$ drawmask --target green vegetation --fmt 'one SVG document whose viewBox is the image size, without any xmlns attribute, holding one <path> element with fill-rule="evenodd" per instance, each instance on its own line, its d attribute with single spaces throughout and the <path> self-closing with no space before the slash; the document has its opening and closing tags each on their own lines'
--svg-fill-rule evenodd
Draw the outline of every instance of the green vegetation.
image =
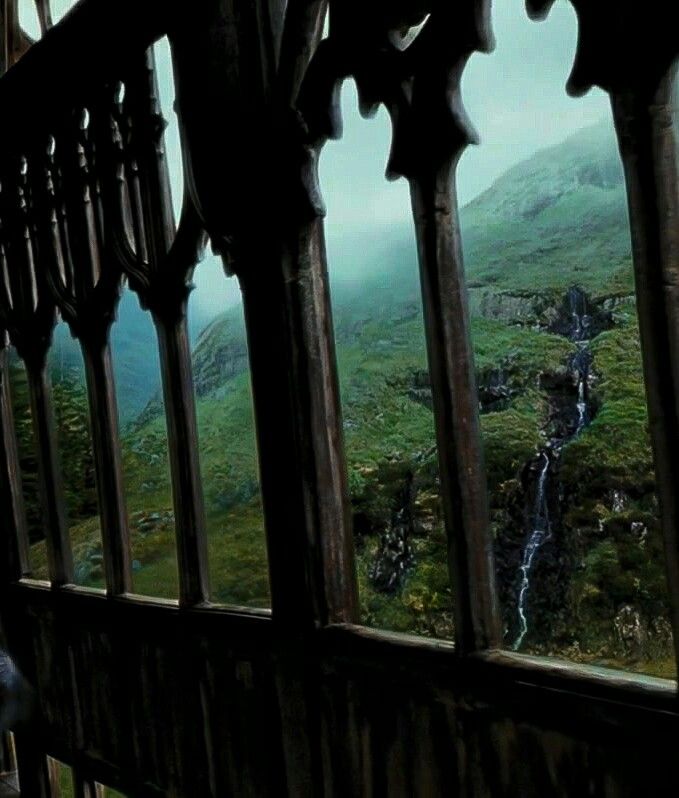
<svg viewBox="0 0 679 798">
<path fill-rule="evenodd" d="M 563 475 L 570 483 L 588 485 L 592 491 L 602 493 L 608 490 L 619 490 L 638 496 L 653 493 L 654 475 L 650 445 L 638 330 L 633 302 L 622 304 L 615 315 L 616 327 L 595 339 L 592 349 L 599 378 L 595 384 L 595 398 L 600 405 L 600 410 L 590 426 L 578 440 L 570 444 L 564 458 Z"/>
<path fill-rule="evenodd" d="M 671 676 L 670 631 L 635 312 L 622 175 L 608 127 L 598 126 L 514 168 L 462 212 L 473 318 L 473 340 L 480 385 L 501 382 L 502 402 L 484 409 L 482 424 L 500 586 L 507 624 L 516 615 L 514 586 L 525 536 L 530 465 L 553 432 L 555 406 L 549 385 L 572 391 L 573 342 L 550 332 L 565 289 L 579 284 L 601 312 L 611 312 L 615 326 L 592 340 L 591 403 L 597 413 L 589 426 L 563 448 L 558 464 L 558 516 L 552 541 L 535 572 L 528 650 Z M 447 549 L 441 514 L 432 414 L 413 246 L 397 241 L 391 251 L 378 247 L 379 259 L 358 286 L 343 282 L 335 290 L 335 320 L 362 615 L 366 624 L 442 637 L 453 636 L 452 598 L 447 571 Z M 216 319 L 199 338 L 194 355 L 202 471 L 206 498 L 214 600 L 260 607 L 268 604 L 268 585 L 244 327 L 238 308 Z M 165 431 L 160 400 L 151 397 L 146 409 L 127 430 L 123 443 L 127 497 L 132 529 L 135 591 L 176 598 L 177 580 Z M 74 547 L 84 584 L 102 586 L 97 517 L 74 504 Z M 398 585 L 390 593 L 378 588 L 374 570 L 398 524 L 407 529 L 410 556 Z M 44 552 L 39 544 L 32 551 L 36 573 L 44 569 Z"/>
<path fill-rule="evenodd" d="M 55 767 L 58 781 L 58 795 L 62 798 L 74 798 L 75 794 L 75 789 L 72 769 L 66 765 L 56 760 L 52 760 L 53 767 Z M 102 798 L 125 798 L 122 793 L 116 791 L 108 787 L 103 788 Z"/>
<path fill-rule="evenodd" d="M 76 519 L 88 518 L 97 512 L 96 490 L 93 461 L 87 427 L 88 409 L 85 389 L 76 372 L 72 369 L 64 377 L 54 380 L 53 397 L 56 424 L 59 432 L 59 442 L 62 455 L 62 472 L 66 501 L 70 515 Z M 42 528 L 38 484 L 38 467 L 35 451 L 26 373 L 17 358 L 11 361 L 10 376 L 12 383 L 13 409 L 16 427 L 24 494 L 30 538 L 34 540 L 40 537 Z"/>
<path fill-rule="evenodd" d="M 633 302 L 620 305 L 616 315 L 617 326 L 594 341 L 593 350 L 599 376 L 595 391 L 601 408 L 589 429 L 563 453 L 562 479 L 571 492 L 566 521 L 576 533 L 570 544 L 585 563 L 572 582 L 573 603 L 577 617 L 588 620 L 581 637 L 595 650 L 606 631 L 606 623 L 624 607 L 632 607 L 650 620 L 647 628 L 638 629 L 648 657 L 655 665 L 645 664 L 645 669 L 665 675 L 664 668 L 670 668 L 667 646 L 669 635 L 664 563 L 646 411 L 640 348 Z M 608 502 L 605 497 L 618 497 Z"/>
<path fill-rule="evenodd" d="M 239 375 L 225 401 L 209 400 L 200 404 L 198 418 L 201 443 L 201 465 L 205 487 L 213 596 L 215 600 L 250 606 L 265 606 L 268 602 L 268 583 L 262 517 L 258 499 L 257 470 L 249 380 L 246 373 Z M 123 463 L 131 531 L 134 587 L 136 592 L 167 598 L 177 598 L 178 585 L 171 492 L 164 417 L 158 415 L 142 429 L 131 432 L 123 441 Z M 101 536 L 97 517 L 91 516 L 73 525 L 72 535 L 77 581 L 95 587 L 104 587 L 101 557 Z M 45 544 L 39 544 L 32 549 L 32 567 L 37 578 L 47 578 Z"/>
<path fill-rule="evenodd" d="M 626 203 L 621 165 L 615 147 L 613 131 L 607 123 L 580 132 L 562 144 L 539 153 L 529 160 L 512 168 L 488 190 L 463 210 L 462 219 L 470 285 L 514 292 L 562 292 L 576 283 L 594 296 L 627 294 L 632 292 Z"/>
</svg>

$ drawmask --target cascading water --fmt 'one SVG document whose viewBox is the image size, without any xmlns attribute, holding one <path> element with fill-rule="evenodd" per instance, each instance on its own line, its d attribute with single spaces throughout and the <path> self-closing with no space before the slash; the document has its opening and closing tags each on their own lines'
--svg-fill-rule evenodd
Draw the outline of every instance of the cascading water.
<svg viewBox="0 0 679 798">
<path fill-rule="evenodd" d="M 369 577 L 376 590 L 385 593 L 393 593 L 400 587 L 407 572 L 414 562 L 414 554 L 411 541 L 414 530 L 413 508 L 416 494 L 413 473 L 407 471 L 403 487 L 396 498 L 390 525 L 381 536 L 379 549 L 369 571 Z"/>
<path fill-rule="evenodd" d="M 576 405 L 577 413 L 577 420 L 574 435 L 578 435 L 588 423 L 588 383 L 591 358 L 591 354 L 589 348 L 586 344 L 579 344 L 579 350 L 574 358 L 573 363 L 577 373 L 578 384 L 577 388 L 578 392 Z"/>
<path fill-rule="evenodd" d="M 589 337 L 590 317 L 587 311 L 587 300 L 585 295 L 578 287 L 571 287 L 567 294 L 571 318 L 571 324 L 567 334 L 570 340 L 578 342 L 587 340 Z"/>
<path fill-rule="evenodd" d="M 589 381 L 592 358 L 589 343 L 592 333 L 591 317 L 588 313 L 587 296 L 578 288 L 571 288 L 566 296 L 565 321 L 557 331 L 577 344 L 577 350 L 570 361 L 569 366 L 577 381 L 577 399 L 570 401 L 570 410 L 560 410 L 566 417 L 566 421 L 557 427 L 558 431 L 540 452 L 535 462 L 539 467 L 534 470 L 538 475 L 533 504 L 528 515 L 528 535 L 522 554 L 520 569 L 520 581 L 517 604 L 518 624 L 518 633 L 512 646 L 514 651 L 520 648 L 529 629 L 527 603 L 531 586 L 531 573 L 538 553 L 545 542 L 551 538 L 552 521 L 550 517 L 549 501 L 550 477 L 557 467 L 561 452 L 565 444 L 577 437 L 591 420 L 589 405 Z"/>
<path fill-rule="evenodd" d="M 577 351 L 571 360 L 570 367 L 577 380 L 577 397 L 575 406 L 576 416 L 574 420 L 572 434 L 566 437 L 569 439 L 579 434 L 590 421 L 589 404 L 589 382 L 592 359 L 592 354 L 587 340 L 577 342 Z"/>
<path fill-rule="evenodd" d="M 519 619 L 519 633 L 513 645 L 514 651 L 519 649 L 528 630 L 528 623 L 525 611 L 528 592 L 530 588 L 530 573 L 534 557 L 544 542 L 551 536 L 548 500 L 546 489 L 550 467 L 550 458 L 547 452 L 543 451 L 540 456 L 542 463 L 535 497 L 533 530 L 523 553 L 521 568 L 522 576 L 517 607 Z"/>
<path fill-rule="evenodd" d="M 591 354 L 589 348 L 589 339 L 590 317 L 587 311 L 587 301 L 583 292 L 576 288 L 570 288 L 568 294 L 568 299 L 571 313 L 572 327 L 568 337 L 577 343 L 578 351 L 574 357 L 572 364 L 577 374 L 578 382 L 578 393 L 576 407 L 578 416 L 574 435 L 579 434 L 588 422 L 587 415 L 587 389 L 591 359 Z"/>
<path fill-rule="evenodd" d="M 578 398 L 577 407 L 578 413 L 577 432 L 581 431 L 585 425 L 586 421 L 586 412 L 585 389 L 585 383 L 583 379 L 580 379 L 578 386 Z"/>
</svg>

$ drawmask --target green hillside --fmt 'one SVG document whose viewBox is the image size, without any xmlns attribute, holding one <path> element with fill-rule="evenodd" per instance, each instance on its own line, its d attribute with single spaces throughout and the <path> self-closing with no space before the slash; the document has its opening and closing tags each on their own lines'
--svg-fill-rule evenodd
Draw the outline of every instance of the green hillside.
<svg viewBox="0 0 679 798">
<path fill-rule="evenodd" d="M 566 289 L 575 283 L 595 295 L 632 291 L 626 204 L 622 170 L 610 125 L 603 123 L 578 133 L 559 146 L 542 151 L 531 159 L 512 168 L 487 191 L 465 208 L 462 214 L 470 287 L 491 286 L 496 289 L 522 291 Z"/>
<path fill-rule="evenodd" d="M 542 505 L 550 529 L 533 562 L 526 609 L 527 630 L 520 649 L 670 675 L 671 645 L 634 304 L 624 187 L 611 129 L 600 124 L 514 167 L 462 212 L 493 529 L 507 646 L 519 640 L 520 573 L 527 540 L 537 523 L 540 458 L 550 457 L 550 474 Z M 365 262 L 364 278 L 336 281 L 333 298 L 363 621 L 396 630 L 448 637 L 453 633 L 431 409 L 414 247 L 407 231 L 397 230 L 389 239 L 357 241 L 352 256 Z M 268 593 L 245 336 L 240 308 L 213 320 L 197 341 L 194 356 L 202 466 L 208 510 L 214 600 L 266 606 Z M 126 480 L 134 540 L 135 590 L 157 595 L 177 596 L 164 422 L 152 401 L 124 440 Z M 74 543 L 83 583 L 101 586 L 97 519 L 74 520 Z M 588 335 L 575 335 L 569 302 L 582 305 Z M 44 567 L 44 553 L 38 545 L 32 557 L 39 574 Z"/>
</svg>

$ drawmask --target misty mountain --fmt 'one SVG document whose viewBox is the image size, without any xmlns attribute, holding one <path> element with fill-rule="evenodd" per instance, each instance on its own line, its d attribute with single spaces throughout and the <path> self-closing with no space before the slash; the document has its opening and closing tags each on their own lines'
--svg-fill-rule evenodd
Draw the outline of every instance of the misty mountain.
<svg viewBox="0 0 679 798">
<path fill-rule="evenodd" d="M 558 146 L 540 152 L 506 172 L 490 188 L 461 210 L 468 284 L 473 312 L 491 316 L 517 310 L 517 296 L 525 305 L 525 294 L 564 289 L 575 282 L 594 294 L 631 293 L 631 275 L 623 177 L 611 124 L 607 122 L 582 130 Z M 379 321 L 407 319 L 420 312 L 420 302 L 415 243 L 411 228 L 396 228 L 335 237 L 329 241 L 330 270 L 336 331 L 339 344 L 353 340 L 364 325 Z M 125 291 L 111 338 L 122 422 L 132 421 L 152 399 L 158 408 L 160 380 L 152 322 L 131 292 Z M 201 395 L 247 367 L 242 311 L 237 305 L 211 320 L 194 301 L 190 318 L 191 340 L 196 342 L 195 359 L 197 392 Z M 63 324 L 58 327 L 51 361 L 58 373 L 81 368 L 78 348 Z"/>
<path fill-rule="evenodd" d="M 594 296 L 631 295 L 633 288 L 624 180 L 612 126 L 608 121 L 580 131 L 556 147 L 546 149 L 509 170 L 491 187 L 460 211 L 472 313 L 494 318 L 535 313 L 542 293 L 550 297 L 576 283 Z M 398 229 L 329 242 L 330 268 L 336 336 L 340 345 L 352 342 L 366 325 L 412 319 L 420 313 L 420 291 L 413 231 Z M 247 366 L 244 328 L 241 308 L 233 308 L 213 321 L 199 336 L 194 353 L 198 395 L 204 394 Z"/>
</svg>

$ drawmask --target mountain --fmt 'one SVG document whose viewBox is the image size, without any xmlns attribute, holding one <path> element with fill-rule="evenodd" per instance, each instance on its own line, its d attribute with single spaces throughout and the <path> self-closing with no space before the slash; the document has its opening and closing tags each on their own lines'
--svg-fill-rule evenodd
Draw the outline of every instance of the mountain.
<svg viewBox="0 0 679 798">
<path fill-rule="evenodd" d="M 474 316 L 511 321 L 536 319 L 569 286 L 578 284 L 594 298 L 632 296 L 633 286 L 624 179 L 611 124 L 606 121 L 577 133 L 559 145 L 545 150 L 509 170 L 486 191 L 460 211 L 471 308 Z M 411 231 L 399 229 L 369 233 L 330 243 L 330 263 L 336 336 L 340 344 L 351 342 L 367 326 L 412 318 L 421 313 L 415 244 Z M 200 396 L 205 386 L 228 379 L 234 369 L 245 370 L 245 336 L 241 310 L 237 307 L 218 317 L 200 334 L 195 352 L 197 390 Z M 335 261 L 342 263 L 342 270 L 333 271 Z"/>
<path fill-rule="evenodd" d="M 539 153 L 508 171 L 495 184 L 461 211 L 472 310 L 479 315 L 488 316 L 535 311 L 527 296 L 536 286 L 554 291 L 576 283 L 594 294 L 632 293 L 623 176 L 610 123 L 604 123 L 577 133 L 562 144 Z M 366 322 L 406 311 L 419 312 L 419 290 L 415 249 L 411 231 L 398 228 L 339 237 L 329 242 L 332 263 L 342 264 L 340 269 L 331 270 L 337 333 L 341 341 Z M 125 291 L 118 312 L 119 323 L 113 327 L 112 342 L 120 411 L 123 424 L 135 420 L 150 401 L 152 413 L 160 407 L 160 379 L 152 324 L 131 291 Z M 189 325 L 192 342 L 205 336 L 224 339 L 226 350 L 235 345 L 242 352 L 234 356 L 235 368 L 243 368 L 244 335 L 238 307 L 233 307 L 214 322 L 194 303 Z M 56 331 L 52 365 L 59 374 L 83 369 L 78 349 L 64 324 Z M 231 355 L 226 351 L 218 354 L 214 365 L 225 364 L 229 374 Z M 210 352 L 213 346 L 198 344 L 198 352 Z"/>
<path fill-rule="evenodd" d="M 498 580 L 507 646 L 664 674 L 671 672 L 671 639 L 635 311 L 624 184 L 611 127 L 601 123 L 517 165 L 461 211 Z M 388 628 L 450 638 L 453 632 L 431 408 L 415 250 L 410 232 L 397 230 L 330 242 L 334 313 L 363 622 Z M 194 353 L 202 469 L 207 505 L 214 599 L 259 606 L 269 601 L 245 335 L 241 308 L 234 308 L 212 321 L 198 337 Z M 150 403 L 124 442 L 125 469 L 133 527 L 136 591 L 176 595 L 176 570 L 171 540 L 171 507 L 164 424 L 158 403 Z M 86 583 L 97 584 L 97 519 L 86 519 L 77 530 Z M 346 268 L 332 271 L 338 259 Z"/>
<path fill-rule="evenodd" d="M 117 322 L 112 328 L 111 343 L 120 417 L 123 425 L 133 422 L 153 398 L 159 406 L 160 387 L 161 383 L 155 331 L 150 315 L 140 307 L 136 295 L 126 288 L 117 309 Z M 78 343 L 73 339 L 67 326 L 63 322 L 57 325 L 54 335 L 54 343 L 50 355 L 53 374 L 56 383 L 70 378 L 75 374 L 82 377 L 83 365 Z M 195 343 L 202 329 L 212 321 L 203 308 L 193 303 L 189 319 L 189 339 Z"/>
<path fill-rule="evenodd" d="M 470 287 L 490 286 L 511 291 L 531 291 L 535 286 L 564 289 L 575 282 L 594 294 L 631 291 L 630 250 L 626 201 L 622 169 L 611 124 L 606 122 L 578 132 L 560 145 L 543 151 L 512 168 L 489 189 L 463 209 L 461 216 Z"/>
<path fill-rule="evenodd" d="M 115 377 L 121 422 L 125 424 L 137 417 L 160 386 L 160 375 L 154 329 L 148 313 L 142 311 L 135 296 L 126 289 L 118 307 L 117 322 L 112 328 L 111 341 Z M 54 382 L 58 383 L 76 376 L 83 380 L 83 363 L 78 342 L 73 339 L 66 324 L 62 322 L 56 326 L 50 359 Z"/>
</svg>

